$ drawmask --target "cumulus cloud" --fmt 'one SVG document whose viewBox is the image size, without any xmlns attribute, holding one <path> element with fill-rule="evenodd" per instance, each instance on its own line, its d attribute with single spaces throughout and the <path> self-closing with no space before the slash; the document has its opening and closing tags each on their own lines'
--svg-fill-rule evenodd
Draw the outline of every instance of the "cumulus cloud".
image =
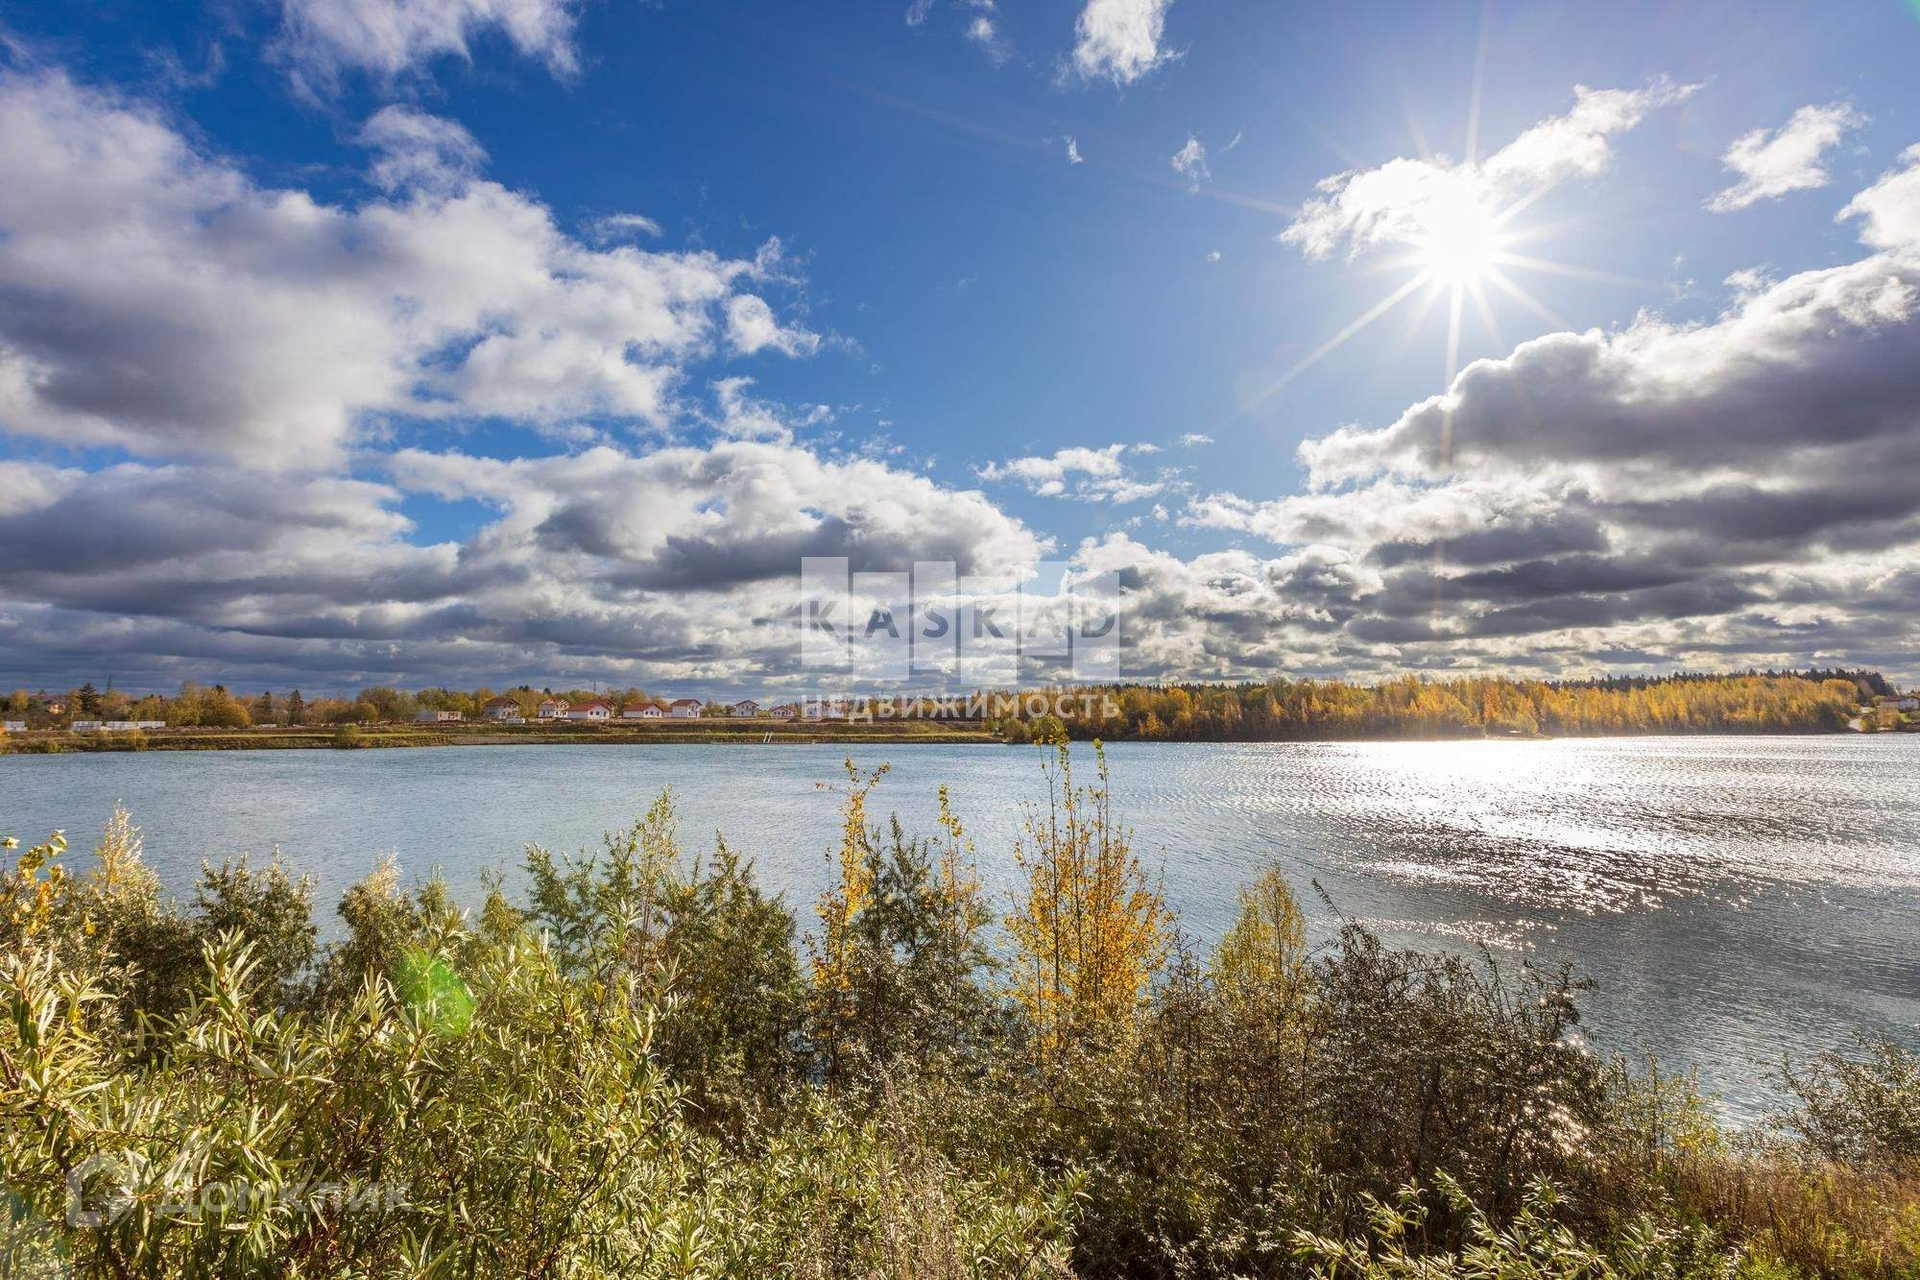
<svg viewBox="0 0 1920 1280">
<path fill-rule="evenodd" d="M 781 326 L 769 305 L 759 296 L 743 294 L 729 298 L 727 305 L 728 340 L 736 351 L 749 355 L 770 348 L 788 356 L 814 355 L 822 344 L 819 335 L 796 326 Z"/>
<path fill-rule="evenodd" d="M 1738 182 L 1712 197 L 1707 206 L 1715 212 L 1730 212 L 1793 192 L 1823 187 L 1831 180 L 1823 165 L 1826 152 L 1840 143 L 1846 134 L 1864 124 L 1866 119 L 1845 102 L 1803 106 L 1778 130 L 1756 129 L 1736 139 L 1722 159 L 1726 168 L 1740 176 Z"/>
<path fill-rule="evenodd" d="M 1853 197 L 1838 216 L 1843 221 L 1857 218 L 1863 222 L 1860 234 L 1864 243 L 1882 250 L 1920 245 L 1920 143 L 1904 151 L 1900 158 L 1901 166 L 1884 174 L 1869 188 Z"/>
<path fill-rule="evenodd" d="M 263 467 L 328 466 L 354 439 L 403 419 L 498 417 L 550 429 L 597 417 L 655 426 L 667 422 L 687 367 L 714 354 L 723 333 L 733 350 L 810 354 L 818 336 L 778 324 L 763 299 L 733 292 L 742 281 L 786 278 L 778 245 L 747 262 L 705 252 L 649 253 L 628 245 L 594 248 L 562 232 L 543 203 L 480 176 L 485 152 L 460 126 L 404 106 L 384 108 L 360 131 L 377 195 L 356 204 L 326 203 L 304 190 L 258 186 L 234 164 L 195 145 L 151 109 L 78 85 L 62 74 L 8 74 L 0 78 L 0 297 L 0 422 L 9 431 L 82 446 L 115 445 L 146 456 L 217 456 Z"/>
<path fill-rule="evenodd" d="M 1170 167 L 1185 179 L 1190 194 L 1197 194 L 1203 183 L 1211 180 L 1211 174 L 1207 164 L 1207 149 L 1196 137 L 1189 135 L 1185 143 L 1169 160 Z"/>
<path fill-rule="evenodd" d="M 1326 178 L 1278 237 L 1311 259 L 1324 259 L 1344 248 L 1350 258 L 1382 245 L 1417 242 L 1464 206 L 1490 211 L 1568 179 L 1596 176 L 1610 164 L 1613 137 L 1635 127 L 1655 109 L 1687 100 L 1700 86 L 1680 85 L 1661 77 L 1643 89 L 1594 89 L 1576 85 L 1574 106 L 1565 114 L 1541 121 L 1483 160 L 1452 161 L 1441 155 L 1429 159 L 1397 158 L 1376 168 L 1349 170 Z"/>
<path fill-rule="evenodd" d="M 1913 153 L 1848 207 L 1874 252 L 1856 262 L 1772 279 L 1757 271 L 1741 277 L 1730 307 L 1706 323 L 1678 324 L 1648 314 L 1616 332 L 1554 333 L 1467 367 L 1444 393 L 1413 405 L 1385 427 L 1346 427 L 1301 446 L 1307 490 L 1264 502 L 1222 492 L 1191 498 L 1180 518 L 1191 527 L 1229 532 L 1322 560 L 1308 592 L 1335 651 L 1396 665 L 1560 668 L 1613 652 L 1628 664 L 1726 666 L 1844 660 L 1913 673 L 1916 568 L 1920 563 L 1920 417 L 1920 185 L 1910 182 Z"/>
<path fill-rule="evenodd" d="M 1167 488 L 1166 476 L 1146 481 L 1130 476 L 1121 458 L 1127 452 L 1155 452 L 1154 446 L 1117 443 L 1099 448 L 1066 447 L 1050 455 L 1022 456 L 978 468 L 980 478 L 989 482 L 1010 481 L 1020 483 L 1037 496 L 1074 498 L 1087 501 L 1128 502 L 1159 494 Z"/>
<path fill-rule="evenodd" d="M 37 682 L 108 659 L 124 679 L 259 673 L 261 679 L 463 681 L 598 669 L 603 677 L 723 679 L 729 671 L 791 675 L 797 647 L 789 620 L 800 556 L 850 556 L 856 569 L 898 569 L 919 560 L 953 560 L 967 573 L 1004 574 L 1045 554 L 1049 545 L 976 492 L 956 491 L 873 458 L 835 459 L 784 440 L 721 440 L 710 447 L 672 446 L 642 455 L 605 445 L 569 455 L 503 460 L 457 451 L 402 450 L 378 460 L 382 482 L 324 479 L 264 486 L 257 475 L 219 464 L 124 464 L 96 472 L 0 461 L 0 479 L 11 499 L 1 517 L 0 672 Z M 477 503 L 494 514 L 463 541 L 415 545 L 415 525 L 398 510 L 408 496 Z"/>
<path fill-rule="evenodd" d="M 1139 79 L 1175 56 L 1162 48 L 1166 13 L 1173 0 L 1087 0 L 1076 22 L 1076 42 L 1072 54 L 1072 66 L 1084 80 L 1104 79 L 1122 87 Z"/>
<path fill-rule="evenodd" d="M 1073 135 L 1067 135 L 1064 140 L 1067 159 L 1070 166 L 1083 163 L 1083 158 L 1076 139 Z"/>
<path fill-rule="evenodd" d="M 283 20 L 281 47 L 305 82 L 329 86 L 345 71 L 364 71 L 390 80 L 448 55 L 470 60 L 472 41 L 486 35 L 504 36 L 519 54 L 542 61 L 555 75 L 569 76 L 579 69 L 574 34 L 580 0 L 282 0 Z"/>
</svg>

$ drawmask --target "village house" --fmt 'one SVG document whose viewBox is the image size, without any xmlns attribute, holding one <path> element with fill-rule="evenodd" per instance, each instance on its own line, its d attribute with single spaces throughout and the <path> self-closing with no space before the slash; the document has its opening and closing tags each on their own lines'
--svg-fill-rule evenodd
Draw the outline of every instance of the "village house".
<svg viewBox="0 0 1920 1280">
<path fill-rule="evenodd" d="M 666 709 L 656 701 L 647 701 L 629 705 L 621 711 L 621 719 L 660 719 L 666 715 Z"/>
<path fill-rule="evenodd" d="M 605 721 L 611 718 L 612 708 L 608 703 L 596 699 L 569 705 L 566 711 L 566 719 L 573 721 Z"/>
<path fill-rule="evenodd" d="M 1882 696 L 1876 700 L 1877 705 L 1882 708 L 1905 712 L 1920 710 L 1920 696 L 1908 694 L 1904 695 Z"/>
<path fill-rule="evenodd" d="M 763 709 L 755 701 L 748 699 L 743 699 L 731 705 L 730 714 L 736 717 L 757 717 L 763 714 Z"/>
<path fill-rule="evenodd" d="M 561 719 L 567 717 L 568 705 L 564 700 L 556 699 L 544 699 L 537 706 L 537 718 L 543 720 Z"/>
<path fill-rule="evenodd" d="M 425 708 L 417 712 L 414 719 L 416 723 L 437 723 L 462 721 L 463 717 L 462 713 L 456 711 Z"/>
<path fill-rule="evenodd" d="M 483 704 L 482 713 L 487 720 L 497 722 L 519 722 L 524 720 L 517 700 L 510 697 L 501 696 L 490 699 Z"/>
<path fill-rule="evenodd" d="M 796 713 L 794 708 L 790 705 L 781 705 L 773 708 L 769 713 L 772 719 L 779 721 L 787 721 L 792 719 Z"/>
<path fill-rule="evenodd" d="M 701 714 L 703 705 L 698 699 L 688 698 L 681 698 L 672 701 L 668 706 L 668 715 L 672 718 L 698 718 Z"/>
<path fill-rule="evenodd" d="M 7 732 L 26 732 L 27 724 L 26 720 L 7 720 L 0 723 L 0 730 Z"/>
</svg>

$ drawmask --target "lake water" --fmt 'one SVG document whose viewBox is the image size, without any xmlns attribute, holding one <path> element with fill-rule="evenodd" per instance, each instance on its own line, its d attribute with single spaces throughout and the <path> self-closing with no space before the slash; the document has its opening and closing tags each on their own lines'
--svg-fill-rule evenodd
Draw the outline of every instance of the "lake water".
<svg viewBox="0 0 1920 1280">
<path fill-rule="evenodd" d="M 1604 1049 L 1653 1049 L 1668 1066 L 1695 1062 L 1731 1117 L 1751 1117 L 1773 1100 L 1765 1074 L 1782 1056 L 1846 1045 L 1856 1031 L 1920 1037 L 1920 735 L 1411 744 L 1118 745 L 1109 750 L 1117 803 L 1190 933 L 1210 943 L 1231 919 L 1237 887 L 1271 860 L 1292 876 L 1321 938 L 1338 926 L 1335 911 L 1407 944 L 1491 948 L 1546 964 L 1567 957 L 1598 986 L 1583 999 L 1587 1036 Z M 823 884 L 837 801 L 816 785 L 837 778 L 844 747 L 666 745 L 116 754 L 0 758 L 0 831 L 34 839 L 63 826 L 78 849 L 90 849 L 116 800 L 127 805 L 145 832 L 147 859 L 174 889 L 187 889 L 202 859 L 277 848 L 316 877 L 325 907 L 386 852 L 411 873 L 439 868 L 466 900 L 477 901 L 482 869 L 516 865 L 524 841 L 577 849 L 636 816 L 664 786 L 679 796 L 683 844 L 702 850 L 719 828 L 802 913 Z M 982 880 L 1006 901 L 1021 799 L 1039 790 L 1038 759 L 1032 747 L 855 747 L 856 760 L 893 763 L 872 808 L 931 829 L 936 785 L 946 783 L 977 844 Z"/>
</svg>

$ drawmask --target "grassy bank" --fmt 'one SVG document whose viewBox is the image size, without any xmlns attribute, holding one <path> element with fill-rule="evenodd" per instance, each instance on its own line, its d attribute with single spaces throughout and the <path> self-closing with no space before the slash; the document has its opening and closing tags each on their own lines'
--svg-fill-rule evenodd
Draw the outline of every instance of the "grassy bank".
<svg viewBox="0 0 1920 1280">
<path fill-rule="evenodd" d="M 925 834 L 884 820 L 884 768 L 839 779 L 845 819 L 821 900 L 800 911 L 758 889 L 751 864 L 724 844 L 696 857 L 681 848 L 670 797 L 589 854 L 527 849 L 525 891 L 462 912 L 434 880 L 409 887 L 385 864 L 341 898 L 342 941 L 319 949 L 309 886 L 282 864 L 209 866 L 190 903 L 170 902 L 140 860 L 138 832 L 118 814 L 91 864 L 72 868 L 58 838 L 20 853 L 0 887 L 0 1152 L 11 1194 L 6 1263 L 105 1274 L 796 1276 L 1337 1276 L 1379 1280 L 1912 1277 L 1920 1267 L 1920 1057 L 1891 1043 L 1813 1059 L 1784 1076 L 1796 1104 L 1761 1131 L 1721 1130 L 1685 1075 L 1584 1050 L 1578 974 L 1389 947 L 1358 925 L 1310 948 L 1291 885 L 1271 870 L 1244 888 L 1238 919 L 1215 950 L 1195 950 L 1131 851 L 1101 764 L 1045 748 L 1014 855 L 1022 888 L 1004 903 L 981 894 L 965 825 L 947 806 Z"/>
</svg>

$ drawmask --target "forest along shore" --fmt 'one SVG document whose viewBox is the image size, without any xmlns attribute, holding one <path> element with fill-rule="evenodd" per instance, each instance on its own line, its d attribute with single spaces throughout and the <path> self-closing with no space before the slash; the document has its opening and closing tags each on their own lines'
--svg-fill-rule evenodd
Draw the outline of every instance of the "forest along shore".
<svg viewBox="0 0 1920 1280">
<path fill-rule="evenodd" d="M 953 744 L 1000 742 L 1001 738 L 980 722 L 872 721 L 764 722 L 734 720 L 695 720 L 668 724 L 613 725 L 558 723 L 512 726 L 472 723 L 448 723 L 427 727 L 407 723 L 330 726 L 261 726 L 233 729 L 197 727 L 81 732 L 54 730 L 10 734 L 0 741 L 0 754 L 60 754 L 70 752 L 110 752 L 533 746 L 538 745 L 630 745 L 691 744 L 794 745 L 816 743 Z"/>
<path fill-rule="evenodd" d="M 658 706 L 639 690 L 608 696 L 538 694 L 524 686 L 499 696 L 490 691 L 365 689 L 353 700 L 263 694 L 249 703 L 220 686 L 185 685 L 174 699 L 149 694 L 137 702 L 85 686 L 70 696 L 14 692 L 0 754 L 55 754 L 72 751 L 198 750 L 685 743 L 953 743 L 1046 741 L 1061 737 L 1115 741 L 1237 742 L 1431 740 L 1920 730 L 1920 696 L 1897 694 L 1878 672 L 1808 671 L 1544 681 L 1489 676 L 1436 681 L 1406 675 L 1368 685 L 1322 680 L 1163 685 L 1120 685 L 977 692 L 964 698 L 888 695 L 832 699 L 829 714 L 741 714 L 714 702 L 701 715 L 645 718 L 625 713 L 633 705 Z M 545 714 L 549 705 L 573 708 L 564 719 Z M 110 698 L 117 713 L 139 713 L 128 720 L 104 715 Z"/>
</svg>

